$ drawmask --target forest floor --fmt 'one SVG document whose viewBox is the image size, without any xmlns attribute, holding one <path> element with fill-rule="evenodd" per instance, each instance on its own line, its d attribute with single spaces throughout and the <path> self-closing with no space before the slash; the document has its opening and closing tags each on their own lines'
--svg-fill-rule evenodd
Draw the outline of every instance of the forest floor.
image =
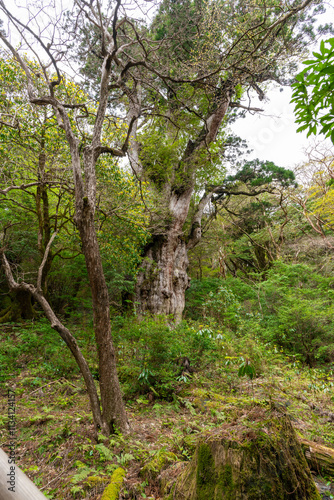
<svg viewBox="0 0 334 500">
<path fill-rule="evenodd" d="M 162 449 L 165 453 L 167 464 L 173 465 L 176 474 L 192 456 L 199 436 L 209 432 L 223 424 L 235 422 L 246 417 L 255 406 L 268 407 L 274 404 L 289 415 L 298 436 L 334 448 L 334 379 L 331 372 L 315 368 L 311 369 L 304 367 L 274 348 L 267 349 L 261 375 L 252 380 L 238 376 L 237 357 L 221 353 L 216 361 L 198 370 L 177 385 L 172 402 L 155 399 L 153 392 L 127 398 L 126 405 L 133 432 L 128 436 L 118 434 L 108 437 L 100 436 L 99 441 L 95 440 L 89 402 L 80 376 L 75 374 L 61 377 L 39 375 L 38 366 L 27 359 L 18 358 L 19 369 L 13 367 L 13 374 L 1 384 L 0 415 L 0 446 L 8 453 L 8 388 L 15 392 L 16 428 L 16 456 L 18 464 L 48 498 L 63 500 L 79 498 L 99 500 L 115 469 L 121 467 L 127 471 L 122 493 L 123 498 L 156 499 L 162 498 L 154 468 L 146 467 Z M 15 344 L 17 336 L 7 326 L 6 337 Z M 334 480 L 330 477 L 325 477 L 322 484 Z M 327 498 L 333 498 L 329 492 Z"/>
</svg>

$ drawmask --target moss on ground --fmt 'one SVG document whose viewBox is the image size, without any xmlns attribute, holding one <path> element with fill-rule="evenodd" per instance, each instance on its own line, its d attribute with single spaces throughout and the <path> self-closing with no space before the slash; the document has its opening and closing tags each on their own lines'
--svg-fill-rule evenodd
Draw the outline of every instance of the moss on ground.
<svg viewBox="0 0 334 500">
<path fill-rule="evenodd" d="M 72 371 L 70 361 L 64 357 L 65 375 L 54 374 L 42 355 L 52 336 L 45 337 L 43 322 L 32 327 L 17 325 L 0 325 L 0 364 L 5 368 L 9 365 L 11 377 L 1 381 L 0 405 L 5 409 L 8 403 L 8 388 L 15 386 L 16 401 L 17 445 L 18 464 L 37 485 L 53 500 L 77 500 L 86 496 L 96 500 L 102 495 L 106 479 L 120 466 L 127 470 L 123 488 L 129 492 L 129 499 L 144 495 L 148 498 L 160 498 L 164 495 L 174 495 L 173 485 L 193 456 L 198 442 L 207 443 L 225 428 L 229 442 L 228 453 L 234 455 L 243 442 L 243 454 L 252 456 L 261 443 L 267 443 L 269 429 L 272 448 L 279 449 L 279 440 L 275 441 L 275 435 L 279 436 L 279 427 L 273 422 L 271 427 L 255 417 L 254 412 L 261 410 L 268 413 L 272 403 L 288 413 L 300 438 L 331 447 L 334 440 L 333 424 L 328 419 L 334 412 L 334 376 L 319 369 L 309 369 L 268 347 L 259 346 L 268 366 L 263 375 L 250 381 L 237 376 L 240 350 L 240 339 L 224 341 L 222 355 L 203 370 L 196 371 L 187 383 L 179 382 L 173 401 L 161 401 L 144 394 L 137 395 L 126 402 L 133 432 L 130 436 L 114 435 L 103 439 L 103 444 L 110 450 L 110 454 L 103 454 L 95 438 L 88 398 L 81 377 Z M 216 488 L 223 490 L 226 498 L 233 498 L 236 481 L 233 465 L 227 464 L 216 473 Z M 266 460 L 253 458 L 255 470 L 265 466 L 271 471 L 278 460 L 284 461 L 284 456 L 274 453 Z M 5 410 L 0 416 L 0 438 L 4 444 L 8 441 L 8 416 Z M 330 480 L 332 475 L 325 459 L 312 468 Z M 26 343 L 39 341 L 40 348 L 27 349 Z M 263 474 L 263 496 L 272 488 L 264 483 L 267 475 Z M 159 454 L 162 450 L 170 457 L 165 462 Z M 88 482 L 91 476 L 101 478 L 101 482 Z M 200 480 L 205 491 L 205 473 Z M 248 488 L 252 491 L 253 483 L 248 480 Z M 60 476 L 59 469 L 64 471 Z"/>
<path fill-rule="evenodd" d="M 145 479 L 152 481 L 154 481 L 162 471 L 162 470 L 166 468 L 170 465 L 178 460 L 177 456 L 173 453 L 165 450 L 160 450 L 155 454 L 154 458 L 147 463 L 141 470 L 141 476 Z"/>
<path fill-rule="evenodd" d="M 102 495 L 101 500 L 118 500 L 122 484 L 124 480 L 125 474 L 125 470 L 119 467 L 113 473 L 111 477 L 110 483 L 104 491 Z"/>
</svg>

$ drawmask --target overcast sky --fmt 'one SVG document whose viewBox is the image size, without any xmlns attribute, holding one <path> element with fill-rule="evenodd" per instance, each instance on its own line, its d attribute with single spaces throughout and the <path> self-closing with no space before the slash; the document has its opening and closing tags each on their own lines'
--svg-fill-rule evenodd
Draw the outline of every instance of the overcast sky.
<svg viewBox="0 0 334 500">
<path fill-rule="evenodd" d="M 268 91 L 266 96 L 267 100 L 260 102 L 255 97 L 252 102 L 252 106 L 264 109 L 263 113 L 248 114 L 246 118 L 237 120 L 232 127 L 233 132 L 240 137 L 247 140 L 249 147 L 254 150 L 248 158 L 258 158 L 262 160 L 270 160 L 275 162 L 279 166 L 290 168 L 297 164 L 302 163 L 305 159 L 304 149 L 314 141 L 314 136 L 306 139 L 306 132 L 300 133 L 296 133 L 297 126 L 294 122 L 294 106 L 290 104 L 291 94 L 291 89 L 287 87 L 282 88 L 276 87 Z M 326 2 L 326 14 L 323 16 L 319 16 L 319 24 L 330 22 L 334 23 L 334 2 Z M 71 2 L 70 0 L 56 0 L 57 7 L 61 10 L 64 6 L 68 7 Z M 317 50 L 319 43 L 310 49 Z M 17 8 L 17 13 L 22 14 L 21 10 Z M 18 0 L 25 3 L 30 0 Z M 48 3 L 41 2 L 44 6 Z M 319 139 L 323 139 L 320 135 Z"/>
<path fill-rule="evenodd" d="M 297 164 L 301 163 L 306 160 L 304 150 L 314 142 L 316 136 L 311 136 L 307 139 L 307 132 L 297 133 L 296 130 L 298 127 L 294 122 L 294 105 L 290 104 L 292 92 L 290 88 L 284 87 L 281 92 L 280 86 L 267 92 L 267 102 L 253 99 L 252 106 L 264 109 L 264 113 L 249 115 L 243 120 L 239 119 L 233 124 L 232 129 L 235 134 L 246 140 L 253 151 L 249 158 L 258 158 L 262 160 L 270 160 L 275 162 L 279 166 L 290 168 Z M 320 24 L 334 22 L 334 2 L 326 2 L 326 12 L 324 16 L 319 16 L 319 20 Z M 310 52 L 318 50 L 320 42 L 310 48 Z M 330 141 L 326 139 L 326 143 L 333 147 Z M 318 140 L 324 140 L 323 136 L 318 136 Z"/>
</svg>

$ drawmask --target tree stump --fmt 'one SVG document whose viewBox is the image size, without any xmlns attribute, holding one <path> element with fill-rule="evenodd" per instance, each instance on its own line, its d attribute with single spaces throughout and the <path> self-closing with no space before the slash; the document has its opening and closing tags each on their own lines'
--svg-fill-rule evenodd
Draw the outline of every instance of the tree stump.
<svg viewBox="0 0 334 500">
<path fill-rule="evenodd" d="M 320 500 L 320 496 L 314 483 L 304 454 L 288 416 L 274 408 L 269 410 L 260 407 L 256 407 L 236 423 L 223 425 L 219 430 L 202 439 L 198 444 L 193 459 L 179 477 L 168 498 L 176 500 L 296 500 Z"/>
</svg>

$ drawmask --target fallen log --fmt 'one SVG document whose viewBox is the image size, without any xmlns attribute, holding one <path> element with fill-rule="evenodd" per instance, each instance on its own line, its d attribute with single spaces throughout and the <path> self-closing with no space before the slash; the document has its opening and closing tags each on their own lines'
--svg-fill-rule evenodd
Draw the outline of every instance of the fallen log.
<svg viewBox="0 0 334 500">
<path fill-rule="evenodd" d="M 301 438 L 298 438 L 309 466 L 311 470 L 322 476 L 329 476 L 334 477 L 334 449 L 325 446 L 318 443 L 314 442 Z"/>
</svg>

